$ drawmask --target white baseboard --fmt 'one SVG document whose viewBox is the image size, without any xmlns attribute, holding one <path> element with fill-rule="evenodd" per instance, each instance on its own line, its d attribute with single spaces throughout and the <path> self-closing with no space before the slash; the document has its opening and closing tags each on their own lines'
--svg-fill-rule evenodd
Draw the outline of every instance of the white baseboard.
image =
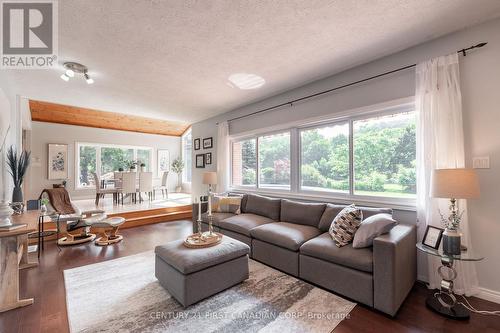
<svg viewBox="0 0 500 333">
<path fill-rule="evenodd" d="M 478 289 L 479 291 L 477 295 L 473 295 L 476 297 L 489 301 L 499 304 L 500 304 L 500 291 L 496 291 L 480 287 Z"/>
</svg>

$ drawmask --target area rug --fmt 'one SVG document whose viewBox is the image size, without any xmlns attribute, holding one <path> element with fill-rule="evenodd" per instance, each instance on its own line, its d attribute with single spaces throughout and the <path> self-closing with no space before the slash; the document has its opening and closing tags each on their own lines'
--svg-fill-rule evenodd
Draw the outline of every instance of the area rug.
<svg viewBox="0 0 500 333">
<path fill-rule="evenodd" d="M 185 309 L 161 287 L 154 275 L 154 252 L 145 252 L 135 255 L 63 271 L 64 273 L 68 318 L 71 332 L 152 332 L 301 332 L 331 332 L 344 319 L 349 318 L 349 313 L 356 305 L 340 297 L 250 259 L 250 278 L 242 283 Z"/>
</svg>

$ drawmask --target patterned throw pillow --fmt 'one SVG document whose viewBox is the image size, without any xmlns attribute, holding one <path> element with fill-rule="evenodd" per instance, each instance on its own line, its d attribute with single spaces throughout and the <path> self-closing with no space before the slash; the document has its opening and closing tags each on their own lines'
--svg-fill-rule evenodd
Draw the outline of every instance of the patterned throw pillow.
<svg viewBox="0 0 500 333">
<path fill-rule="evenodd" d="M 362 211 L 353 204 L 352 205 L 345 207 L 334 219 L 329 229 L 329 233 L 335 242 L 338 247 L 344 246 L 352 242 L 355 233 L 361 224 L 362 220 Z"/>
<path fill-rule="evenodd" d="M 241 202 L 242 198 L 238 196 L 222 196 L 214 195 L 212 198 L 212 212 L 226 213 L 241 214 Z"/>
</svg>

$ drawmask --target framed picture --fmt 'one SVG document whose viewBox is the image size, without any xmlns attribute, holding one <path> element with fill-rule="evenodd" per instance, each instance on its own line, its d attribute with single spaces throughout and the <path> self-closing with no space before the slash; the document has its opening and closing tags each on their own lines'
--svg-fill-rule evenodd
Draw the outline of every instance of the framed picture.
<svg viewBox="0 0 500 333">
<path fill-rule="evenodd" d="M 204 168 L 205 166 L 205 154 L 198 154 L 195 156 L 196 168 Z"/>
<path fill-rule="evenodd" d="M 163 149 L 158 149 L 157 156 L 157 167 L 158 177 L 162 177 L 164 172 L 168 172 L 170 169 L 170 159 L 169 150 Z"/>
<path fill-rule="evenodd" d="M 205 156 L 205 164 L 209 165 L 212 164 L 212 153 L 206 153 Z"/>
<path fill-rule="evenodd" d="M 422 243 L 425 245 L 434 249 L 438 249 L 439 247 L 444 229 L 431 226 L 427 226 L 423 239 Z"/>
<path fill-rule="evenodd" d="M 68 144 L 48 144 L 48 179 L 53 180 L 68 179 Z"/>
<path fill-rule="evenodd" d="M 213 147 L 213 138 L 211 137 L 207 138 L 204 138 L 203 141 L 203 149 L 208 149 Z"/>
<path fill-rule="evenodd" d="M 194 150 L 200 150 L 201 146 L 200 148 L 200 138 L 198 138 L 194 140 Z"/>
</svg>

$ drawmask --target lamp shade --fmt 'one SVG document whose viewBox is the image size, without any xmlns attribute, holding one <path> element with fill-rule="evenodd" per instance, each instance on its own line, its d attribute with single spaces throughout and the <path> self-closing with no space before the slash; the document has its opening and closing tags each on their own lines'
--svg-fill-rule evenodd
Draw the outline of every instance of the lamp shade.
<svg viewBox="0 0 500 333">
<path fill-rule="evenodd" d="M 480 192 L 479 188 L 479 184 L 475 170 L 462 168 L 458 168 L 456 169 L 437 169 L 432 171 L 431 178 L 431 189 L 430 193 L 431 197 L 438 198 L 469 199 L 479 197 Z"/>
<path fill-rule="evenodd" d="M 203 184 L 217 185 L 217 173 L 215 172 L 204 172 L 203 175 L 203 181 L 202 179 Z"/>
</svg>

